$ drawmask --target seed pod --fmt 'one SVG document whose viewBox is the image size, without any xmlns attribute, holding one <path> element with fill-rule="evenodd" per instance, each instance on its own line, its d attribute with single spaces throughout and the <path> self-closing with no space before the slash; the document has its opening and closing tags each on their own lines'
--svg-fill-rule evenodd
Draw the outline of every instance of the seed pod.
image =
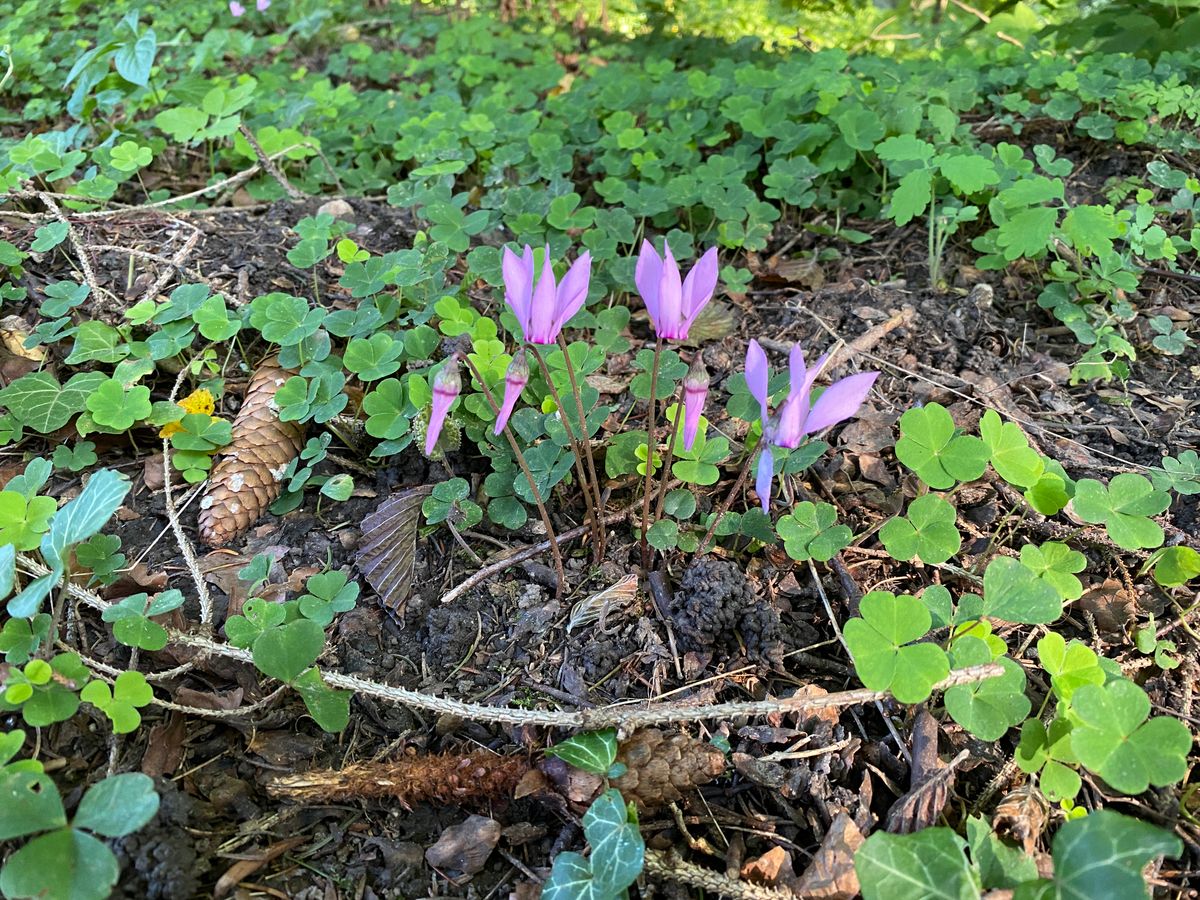
<svg viewBox="0 0 1200 900">
<path fill-rule="evenodd" d="M 200 504 L 199 529 L 201 539 L 211 547 L 224 546 L 248 529 L 281 493 L 283 473 L 303 447 L 305 427 L 298 422 L 280 422 L 275 393 L 293 373 L 280 367 L 277 357 L 270 357 L 254 372 L 242 405 L 232 427 L 232 440 L 213 469 L 205 495 Z"/>
</svg>

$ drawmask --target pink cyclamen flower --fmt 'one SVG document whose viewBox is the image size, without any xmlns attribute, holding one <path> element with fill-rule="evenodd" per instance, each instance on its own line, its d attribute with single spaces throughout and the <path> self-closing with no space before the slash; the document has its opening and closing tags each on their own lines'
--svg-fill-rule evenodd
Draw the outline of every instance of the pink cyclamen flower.
<svg viewBox="0 0 1200 900">
<path fill-rule="evenodd" d="M 441 369 L 435 376 L 432 385 L 432 399 L 430 420 L 427 428 L 424 452 L 427 457 L 431 455 L 436 444 L 448 413 L 461 390 L 461 380 L 457 353 L 451 355 Z"/>
<path fill-rule="evenodd" d="M 513 357 L 505 373 L 505 388 L 503 402 L 498 415 L 493 434 L 499 435 L 506 425 L 522 392 L 529 380 L 530 370 L 525 349 L 520 349 Z"/>
<path fill-rule="evenodd" d="M 769 365 L 765 353 L 755 340 L 751 340 L 746 354 L 745 375 L 750 392 L 759 402 L 763 434 L 762 449 L 756 472 L 756 486 L 764 511 L 768 510 L 774 462 L 771 445 L 790 450 L 799 446 L 805 436 L 835 425 L 855 415 L 864 402 L 879 372 L 863 372 L 837 381 L 824 391 L 815 403 L 810 405 L 811 389 L 829 354 L 823 354 L 811 370 L 806 367 L 803 352 L 799 344 L 792 348 L 789 361 L 790 385 L 788 396 L 772 418 L 769 414 Z"/>
<path fill-rule="evenodd" d="M 691 450 L 695 440 L 709 387 L 710 379 L 701 354 L 697 352 L 694 357 L 690 368 L 683 381 L 684 395 L 684 450 Z"/>
<path fill-rule="evenodd" d="M 525 339 L 529 343 L 543 345 L 554 344 L 562 328 L 583 305 L 586 299 L 590 282 L 591 257 L 586 251 L 578 257 L 560 283 L 556 284 L 547 245 L 540 277 L 534 287 L 534 261 L 531 246 L 525 245 L 523 256 L 519 257 L 506 247 L 503 256 L 503 273 L 505 288 L 505 300 L 517 319 Z"/>
<path fill-rule="evenodd" d="M 271 0 L 256 0 L 256 9 L 260 12 L 264 12 L 269 8 L 271 4 Z"/>
<path fill-rule="evenodd" d="M 229 5 L 229 10 L 233 17 L 239 18 L 245 14 L 246 10 L 244 6 L 236 0 L 230 0 Z"/>
<path fill-rule="evenodd" d="M 649 241 L 643 241 L 635 272 L 635 284 L 644 301 L 658 337 L 669 340 L 685 340 L 691 325 L 712 296 L 718 279 L 717 249 L 713 247 L 704 254 L 682 281 L 678 266 L 668 246 L 664 240 L 664 256 L 660 257 Z"/>
</svg>

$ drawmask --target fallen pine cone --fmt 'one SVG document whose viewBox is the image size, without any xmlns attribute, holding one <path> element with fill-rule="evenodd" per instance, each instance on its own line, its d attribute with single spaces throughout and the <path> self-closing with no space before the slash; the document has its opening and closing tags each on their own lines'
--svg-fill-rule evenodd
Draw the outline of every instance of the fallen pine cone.
<svg viewBox="0 0 1200 900">
<path fill-rule="evenodd" d="M 561 795 L 578 804 L 588 805 L 604 787 L 600 777 L 577 769 L 554 757 L 546 757 L 535 767 L 523 757 L 500 756 L 482 751 L 464 755 L 409 754 L 397 760 L 361 763 L 338 770 L 318 770 L 276 777 L 266 785 L 269 793 L 301 802 L 322 803 L 358 799 L 393 798 L 408 806 L 418 802 L 452 803 L 456 805 L 485 805 L 501 800 L 537 795 Z M 643 811 L 651 811 L 681 799 L 684 793 L 720 777 L 725 767 L 724 753 L 712 745 L 682 733 L 643 728 L 619 745 L 617 758 L 628 770 L 610 783 L 628 800 L 634 800 Z"/>
<path fill-rule="evenodd" d="M 213 469 L 205 494 L 200 503 L 199 530 L 201 539 L 211 547 L 224 546 L 247 530 L 282 492 L 282 476 L 289 463 L 299 454 L 304 442 L 304 426 L 295 422 L 281 422 L 274 399 L 277 391 L 293 373 L 280 367 L 276 357 L 271 357 L 258 367 L 251 379 L 241 408 L 232 426 L 232 440 Z"/>
</svg>

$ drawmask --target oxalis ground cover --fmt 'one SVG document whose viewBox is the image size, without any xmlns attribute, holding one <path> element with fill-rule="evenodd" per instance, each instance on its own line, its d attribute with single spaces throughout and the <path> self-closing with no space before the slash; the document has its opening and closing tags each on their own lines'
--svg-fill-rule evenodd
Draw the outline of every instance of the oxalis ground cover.
<svg viewBox="0 0 1200 900">
<path fill-rule="evenodd" d="M 0 796 L 0 893 L 9 898 L 372 897 L 1184 897 L 1200 861 L 1200 812 L 1192 783 L 1200 477 L 1197 225 L 1200 61 L 1173 6 L 1112 3 L 1086 19 L 1055 21 L 1023 3 L 987 24 L 960 5 L 872 23 L 918 40 L 867 42 L 836 8 L 806 23 L 847 50 L 728 40 L 727 31 L 791 34 L 754 3 L 693 12 L 706 37 L 660 4 L 533 9 L 512 20 L 467 7 L 276 3 L 9 7 L 0 25 L 0 473 Z"/>
</svg>

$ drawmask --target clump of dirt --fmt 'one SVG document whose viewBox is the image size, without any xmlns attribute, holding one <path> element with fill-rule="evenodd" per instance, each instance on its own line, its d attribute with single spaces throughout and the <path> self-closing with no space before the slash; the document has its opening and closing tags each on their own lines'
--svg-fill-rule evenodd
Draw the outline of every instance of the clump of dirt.
<svg viewBox="0 0 1200 900">
<path fill-rule="evenodd" d="M 422 645 L 431 671 L 437 675 L 444 675 L 462 662 L 475 643 L 479 635 L 479 625 L 476 615 L 479 609 L 479 601 L 462 597 L 459 603 L 446 606 L 436 604 L 427 613 L 422 634 Z"/>
<path fill-rule="evenodd" d="M 201 889 L 202 878 L 212 866 L 206 854 L 202 857 L 199 852 L 193 815 L 198 801 L 179 790 L 175 783 L 164 779 L 157 779 L 156 788 L 160 798 L 159 810 L 154 819 L 142 829 L 113 842 L 112 847 L 122 868 L 122 876 L 119 897 L 142 898 L 146 900 L 186 900 L 204 893 Z"/>
<path fill-rule="evenodd" d="M 695 561 L 685 571 L 672 601 L 671 618 L 684 651 L 706 651 L 716 649 L 736 656 L 739 651 L 739 637 L 749 658 L 773 665 L 781 665 L 782 650 L 779 613 L 760 598 L 746 576 L 735 564 L 719 560 L 703 558 Z"/>
</svg>

